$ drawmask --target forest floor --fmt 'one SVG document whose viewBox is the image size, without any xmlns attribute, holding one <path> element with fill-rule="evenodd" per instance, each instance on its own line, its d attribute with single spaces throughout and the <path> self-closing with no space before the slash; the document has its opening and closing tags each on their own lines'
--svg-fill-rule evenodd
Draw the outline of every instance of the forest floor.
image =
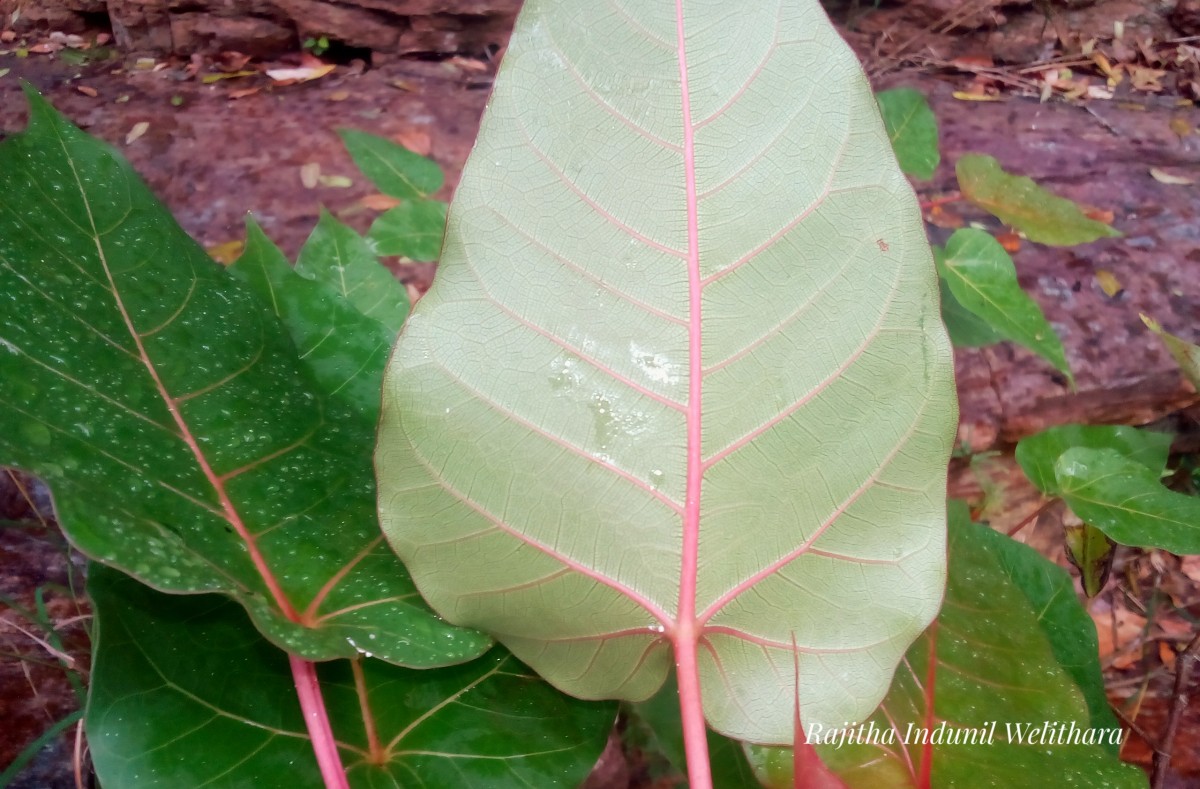
<svg viewBox="0 0 1200 789">
<path fill-rule="evenodd" d="M 940 123 L 942 163 L 932 180 L 916 184 L 936 241 L 964 222 L 997 223 L 955 201 L 954 161 L 967 151 L 991 154 L 1008 168 L 1112 218 L 1123 237 L 1063 250 L 1011 239 L 1020 279 L 1062 337 L 1078 383 L 1076 391 L 1034 356 L 1009 345 L 958 351 L 962 455 L 952 469 L 952 493 L 969 498 L 995 527 L 1018 534 L 1063 564 L 1062 508 L 1046 508 L 1011 461 L 1014 441 L 1050 425 L 1069 422 L 1157 424 L 1179 433 L 1175 450 L 1186 465 L 1200 448 L 1197 398 L 1138 314 L 1153 316 L 1168 330 L 1195 341 L 1200 328 L 1200 185 L 1200 12 L 1197 4 L 1138 0 L 1056 3 L 919 0 L 874 8 L 867 0 L 836 12 L 876 88 L 913 86 L 928 96 Z M 81 127 L 119 147 L 189 233 L 221 260 L 237 256 L 247 212 L 293 257 L 325 207 L 361 231 L 369 220 L 372 189 L 353 167 L 334 130 L 347 126 L 387 136 L 437 160 L 448 173 L 443 197 L 449 197 L 475 135 L 496 67 L 494 52 L 439 60 L 404 59 L 346 60 L 320 78 L 289 85 L 271 79 L 265 69 L 301 65 L 300 52 L 289 62 L 263 64 L 230 55 L 167 59 L 141 58 L 49 32 L 28 38 L 0 33 L 0 131 L 14 133 L 25 124 L 19 81 L 24 79 Z M 88 652 L 86 606 L 79 593 L 82 562 L 56 533 L 46 496 L 33 481 L 0 471 L 0 756 L 0 770 L 51 726 L 78 709 Z M 1200 562 L 1157 552 L 1126 550 L 1104 592 L 1089 603 L 1099 629 L 1110 699 L 1134 731 L 1123 758 L 1147 766 L 1171 701 L 1174 659 L 1200 620 Z M 75 727 L 65 726 L 10 789 L 74 787 Z M 1200 694 L 1193 693 L 1174 751 L 1172 786 L 1200 786 Z M 638 767 L 618 751 L 606 755 L 604 787 L 628 786 Z M 434 265 L 392 262 L 415 295 L 428 288 Z"/>
</svg>

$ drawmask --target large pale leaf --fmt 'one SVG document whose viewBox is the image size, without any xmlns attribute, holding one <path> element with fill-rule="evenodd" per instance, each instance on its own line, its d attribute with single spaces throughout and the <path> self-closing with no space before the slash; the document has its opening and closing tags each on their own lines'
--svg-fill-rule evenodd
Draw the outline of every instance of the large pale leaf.
<svg viewBox="0 0 1200 789">
<path fill-rule="evenodd" d="M 828 737 L 818 748 L 824 761 L 853 789 L 974 789 L 1048 785 L 1133 789 L 1146 786 L 1146 775 L 1116 758 L 1121 729 L 1107 705 L 1097 657 L 1095 627 L 1076 599 L 1068 575 L 1029 548 L 987 528 L 965 522 L 963 518 L 950 531 L 950 573 L 945 604 L 936 624 L 912 646 L 881 708 L 860 730 L 855 726 L 843 739 L 841 727 L 810 733 L 814 741 Z M 792 787 L 791 758 L 786 749 L 750 749 L 751 762 L 767 787 Z M 922 728 L 934 734 L 944 725 L 941 742 L 922 744 Z M 923 767 L 931 757 L 931 781 L 924 780 Z M 1041 734 L 1046 723 L 1052 733 L 1048 738 Z"/>
<path fill-rule="evenodd" d="M 482 635 L 448 627 L 422 604 L 405 572 L 379 535 L 373 517 L 374 486 L 360 418 L 343 424 L 323 399 L 328 383 L 302 361 L 274 310 L 214 262 L 175 224 L 118 153 L 81 133 L 32 93 L 29 131 L 0 143 L 0 294 L 6 319 L 0 331 L 0 462 L 22 467 L 44 478 L 54 493 L 58 519 L 73 543 L 87 554 L 169 592 L 222 592 L 237 599 L 271 640 L 311 659 L 354 655 L 363 643 L 388 660 L 424 666 L 456 662 L 479 654 L 489 644 Z"/>
<path fill-rule="evenodd" d="M 896 662 L 937 611 L 944 577 L 944 477 L 955 421 L 950 349 L 938 316 L 936 280 L 916 201 L 896 163 L 861 69 L 814 0 L 765 5 L 712 2 L 589 4 L 535 0 L 524 7 L 451 213 L 438 280 L 411 317 L 389 367 L 377 459 L 382 524 L 428 600 L 450 621 L 486 628 L 550 681 L 580 696 L 645 699 L 658 689 L 675 659 L 688 699 L 700 688 L 711 725 L 745 740 L 791 742 L 796 644 L 805 721 L 836 723 L 867 716 L 886 690 Z"/>
<path fill-rule="evenodd" d="M 96 638 L 87 728 L 93 762 L 103 785 L 125 789 L 157 787 L 236 787 L 318 789 L 321 783 L 285 654 L 259 637 L 238 607 L 216 596 L 170 597 L 154 592 L 115 571 L 94 566 L 88 588 L 96 609 Z M 603 748 L 616 711 L 611 704 L 577 701 L 556 692 L 499 647 L 482 658 L 456 667 L 416 671 L 365 658 L 355 669 L 346 659 L 320 665 L 319 676 L 325 703 L 352 789 L 392 787 L 515 787 L 574 787 L 584 780 Z"/>
</svg>

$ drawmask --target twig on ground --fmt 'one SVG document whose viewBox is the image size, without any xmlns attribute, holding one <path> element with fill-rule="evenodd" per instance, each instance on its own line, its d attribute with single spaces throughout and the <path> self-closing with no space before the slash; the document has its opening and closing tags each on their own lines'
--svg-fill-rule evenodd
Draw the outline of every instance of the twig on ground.
<svg viewBox="0 0 1200 789">
<path fill-rule="evenodd" d="M 1162 789 L 1166 784 L 1175 738 L 1190 697 L 1189 686 L 1193 670 L 1200 659 L 1200 632 L 1198 632 L 1176 659 L 1176 672 L 1171 706 L 1169 711 L 1166 728 L 1161 739 L 1154 747 L 1152 789 Z"/>
</svg>

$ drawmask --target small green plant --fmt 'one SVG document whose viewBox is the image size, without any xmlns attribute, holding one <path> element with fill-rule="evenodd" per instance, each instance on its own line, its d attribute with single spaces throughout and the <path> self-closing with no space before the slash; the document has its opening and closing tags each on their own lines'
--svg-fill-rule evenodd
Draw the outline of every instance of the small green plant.
<svg viewBox="0 0 1200 789">
<path fill-rule="evenodd" d="M 324 35 L 314 37 L 306 37 L 302 43 L 302 49 L 317 57 L 324 55 L 330 49 L 330 41 L 328 37 Z"/>
</svg>

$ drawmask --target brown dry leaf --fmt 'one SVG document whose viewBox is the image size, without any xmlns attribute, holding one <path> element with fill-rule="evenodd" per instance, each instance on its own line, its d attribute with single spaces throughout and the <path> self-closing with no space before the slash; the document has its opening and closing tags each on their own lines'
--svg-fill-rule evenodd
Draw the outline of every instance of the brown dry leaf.
<svg viewBox="0 0 1200 789">
<path fill-rule="evenodd" d="M 1114 222 L 1115 215 L 1112 210 L 1102 209 L 1084 204 L 1078 204 L 1085 216 L 1090 219 L 1110 225 Z"/>
<path fill-rule="evenodd" d="M 386 195 L 380 194 L 367 195 L 359 199 L 359 204 L 366 208 L 381 211 L 386 211 L 400 204 L 402 201 L 396 198 Z"/>
<path fill-rule="evenodd" d="M 428 156 L 432 148 L 432 139 L 426 131 L 419 129 L 409 128 L 392 135 L 392 140 L 411 151 L 422 156 Z"/>
<path fill-rule="evenodd" d="M 321 64 L 310 66 L 304 66 L 293 68 L 269 69 L 265 72 L 272 80 L 282 86 L 315 80 L 327 75 L 337 67 L 333 64 Z"/>
<path fill-rule="evenodd" d="M 125 137 L 125 144 L 129 145 L 144 135 L 150 126 L 149 122 L 142 121 L 135 123 Z"/>
<path fill-rule="evenodd" d="M 315 189 L 318 185 L 321 174 L 321 165 L 317 162 L 310 162 L 301 166 L 300 171 L 300 178 L 303 185 L 306 189 Z"/>
<path fill-rule="evenodd" d="M 1094 276 L 1097 283 L 1103 292 L 1110 298 L 1116 297 L 1123 291 L 1123 287 L 1118 278 L 1111 272 L 1105 269 L 1101 269 L 1096 271 Z"/>
<path fill-rule="evenodd" d="M 261 87 L 254 87 L 247 88 L 230 91 L 227 96 L 230 100 L 234 100 L 256 94 L 260 91 Z"/>
<path fill-rule="evenodd" d="M 965 226 L 965 221 L 961 216 L 954 212 L 948 210 L 942 206 L 936 205 L 930 209 L 927 217 L 929 222 L 938 227 L 946 229 L 957 229 Z"/>
<path fill-rule="evenodd" d="M 455 56 L 448 59 L 448 63 L 458 67 L 467 72 L 484 73 L 490 70 L 490 66 L 485 61 L 461 56 Z"/>
<path fill-rule="evenodd" d="M 1008 231 L 996 235 L 996 239 L 1007 252 L 1011 253 L 1015 253 L 1021 249 L 1021 236 L 1015 232 Z"/>
<path fill-rule="evenodd" d="M 98 91 L 93 87 L 82 85 L 77 85 L 76 90 L 82 94 L 94 98 L 98 96 Z"/>
<path fill-rule="evenodd" d="M 1146 618 L 1131 611 L 1118 599 L 1115 613 L 1097 604 L 1090 613 L 1096 625 L 1099 643 L 1099 656 L 1104 659 L 1137 645 L 1141 640 L 1147 622 Z M 1136 656 L 1124 666 L 1117 667 L 1126 667 L 1136 660 Z"/>
<path fill-rule="evenodd" d="M 63 45 L 55 42 L 42 42 L 27 48 L 27 52 L 35 54 L 50 54 L 63 49 Z"/>
<path fill-rule="evenodd" d="M 342 175 L 319 175 L 317 181 L 322 186 L 332 188 L 350 188 L 353 184 L 352 178 Z"/>
<path fill-rule="evenodd" d="M 1168 642 L 1159 640 L 1158 645 L 1159 657 L 1164 666 L 1168 668 L 1173 668 L 1175 663 L 1177 654 L 1175 648 Z"/>
<path fill-rule="evenodd" d="M 233 263 L 242 253 L 244 249 L 244 241 L 240 240 L 232 240 L 208 247 L 207 246 L 206 251 L 212 259 L 220 263 L 227 265 Z"/>
<path fill-rule="evenodd" d="M 1150 168 L 1149 173 L 1158 182 L 1170 185 L 1189 185 L 1195 183 L 1194 179 L 1183 176 L 1173 175 L 1159 168 Z"/>
<path fill-rule="evenodd" d="M 238 72 L 244 70 L 250 60 L 250 56 L 237 51 L 228 50 L 218 53 L 213 59 L 213 64 L 217 69 L 227 72 Z"/>
<path fill-rule="evenodd" d="M 337 102 L 344 101 L 350 97 L 351 93 L 347 90 L 338 90 L 331 93 L 327 96 L 327 100 Z"/>
<path fill-rule="evenodd" d="M 1130 65 L 1126 67 L 1130 75 L 1131 84 L 1134 89 L 1146 92 L 1160 92 L 1164 89 L 1160 81 L 1166 74 L 1165 70 L 1154 69 L 1142 66 Z"/>
<path fill-rule="evenodd" d="M 401 91 L 410 92 L 417 90 L 413 83 L 400 79 L 393 79 L 388 81 L 388 85 Z"/>
<path fill-rule="evenodd" d="M 1200 555 L 1191 555 L 1181 558 L 1180 571 L 1187 577 L 1198 584 L 1200 584 Z"/>
<path fill-rule="evenodd" d="M 964 101 L 1004 101 L 1006 97 L 994 94 L 972 93 L 961 91 L 954 91 L 952 95 L 956 99 Z"/>
<path fill-rule="evenodd" d="M 10 43 L 16 40 L 16 33 L 11 30 L 0 31 L 0 42 L 5 43 Z"/>
</svg>

